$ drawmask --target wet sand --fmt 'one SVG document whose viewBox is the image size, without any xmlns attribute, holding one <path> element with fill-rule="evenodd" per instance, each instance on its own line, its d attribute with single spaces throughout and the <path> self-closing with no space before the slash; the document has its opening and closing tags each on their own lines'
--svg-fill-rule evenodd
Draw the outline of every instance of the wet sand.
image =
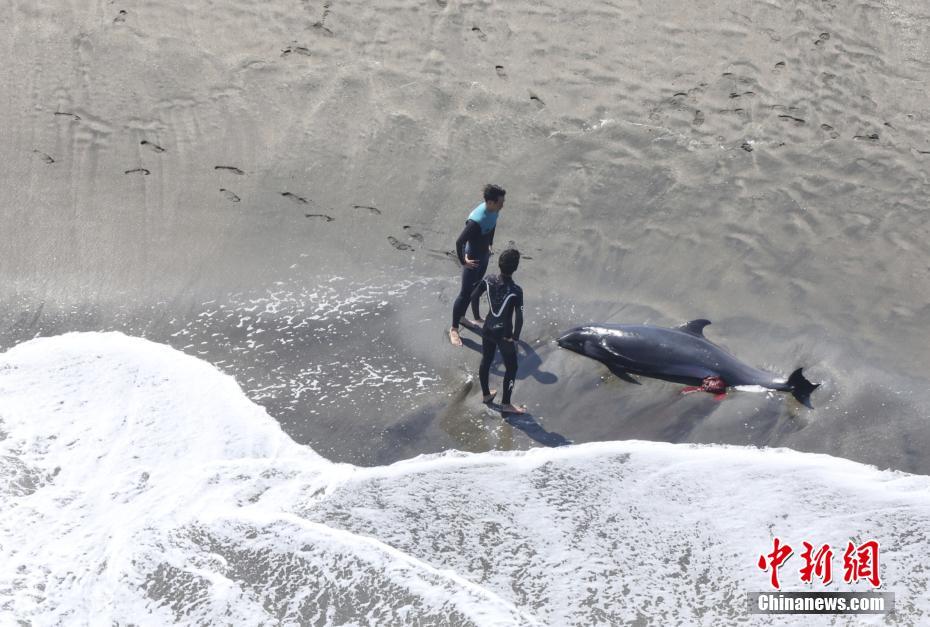
<svg viewBox="0 0 930 627">
<path fill-rule="evenodd" d="M 930 473 L 930 378 L 926 373 L 930 328 L 930 238 L 926 218 L 930 153 L 928 10 L 921 2 L 678 3 L 656 8 L 635 2 L 537 3 L 274 2 L 270 3 L 123 5 L 16 2 L 0 27 L 4 48 L 0 183 L 5 236 L 0 241 L 0 342 L 4 348 L 41 334 L 116 329 L 181 348 L 227 371 L 298 440 L 333 460 L 375 465 L 443 449 L 481 450 L 629 438 L 792 447 L 914 472 Z M 529 404 L 530 417 L 509 424 L 477 403 L 475 346 L 456 350 L 443 341 L 459 272 L 448 254 L 465 218 L 489 180 L 509 190 L 496 239 L 497 251 L 512 242 L 527 256 L 516 277 L 526 292 L 525 350 L 514 399 Z M 782 394 L 733 393 L 722 404 L 660 381 L 622 382 L 598 364 L 555 347 L 558 332 L 586 321 L 673 324 L 701 317 L 714 321 L 705 334 L 749 363 L 787 374 L 801 365 L 810 380 L 823 382 L 809 411 Z"/>
</svg>

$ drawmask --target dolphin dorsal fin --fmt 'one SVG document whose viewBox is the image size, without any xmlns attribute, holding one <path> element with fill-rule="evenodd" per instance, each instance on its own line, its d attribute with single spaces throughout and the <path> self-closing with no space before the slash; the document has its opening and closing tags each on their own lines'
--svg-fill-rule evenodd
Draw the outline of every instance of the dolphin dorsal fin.
<svg viewBox="0 0 930 627">
<path fill-rule="evenodd" d="M 704 337 L 703 332 L 704 328 L 712 323 L 706 319 L 697 319 L 688 322 L 678 327 L 678 329 L 700 337 Z"/>
</svg>

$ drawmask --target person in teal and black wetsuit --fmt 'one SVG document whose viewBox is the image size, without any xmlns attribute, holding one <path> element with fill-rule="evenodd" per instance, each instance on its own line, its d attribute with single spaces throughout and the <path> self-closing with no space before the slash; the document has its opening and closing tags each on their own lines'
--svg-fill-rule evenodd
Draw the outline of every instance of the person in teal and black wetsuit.
<svg viewBox="0 0 930 627">
<path fill-rule="evenodd" d="M 471 294 L 486 272 L 498 216 L 504 204 L 506 191 L 497 185 L 489 184 L 484 187 L 484 202 L 473 210 L 466 221 L 465 227 L 456 242 L 456 253 L 463 268 L 461 289 L 453 305 L 452 324 L 449 333 L 450 342 L 456 346 L 462 346 L 459 330 L 459 322 L 466 312 Z M 472 308 L 478 323 L 482 322 L 475 307 Z"/>
</svg>

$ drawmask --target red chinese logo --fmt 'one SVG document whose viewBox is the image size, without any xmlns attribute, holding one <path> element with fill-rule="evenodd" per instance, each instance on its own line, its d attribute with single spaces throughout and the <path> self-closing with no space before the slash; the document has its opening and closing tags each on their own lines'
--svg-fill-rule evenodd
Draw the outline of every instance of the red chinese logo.
<svg viewBox="0 0 930 627">
<path fill-rule="evenodd" d="M 829 545 L 824 544 L 814 555 L 813 550 L 813 545 L 807 542 L 803 542 L 805 549 L 801 556 L 805 562 L 805 566 L 800 569 L 801 582 L 811 583 L 815 576 L 822 581 L 825 585 L 831 583 L 832 579 L 832 561 L 833 553 Z"/>
<path fill-rule="evenodd" d="M 872 540 L 864 543 L 857 547 L 852 542 L 848 543 L 843 559 L 844 565 L 844 582 L 851 583 L 863 579 L 868 580 L 873 587 L 879 587 L 881 583 L 879 572 L 879 542 Z"/>
<path fill-rule="evenodd" d="M 778 569 L 784 561 L 788 559 L 794 551 L 789 545 L 780 545 L 780 538 L 774 537 L 774 547 L 773 552 L 767 555 L 761 555 L 758 562 L 759 568 L 763 570 L 771 569 L 771 583 L 774 588 L 780 589 L 778 578 Z"/>
<path fill-rule="evenodd" d="M 843 555 L 844 582 L 849 583 L 866 580 L 875 588 L 881 587 L 879 567 L 879 542 L 871 540 L 856 546 L 853 542 L 849 542 Z M 833 549 L 825 543 L 815 550 L 815 546 L 807 541 L 803 542 L 804 550 L 801 554 L 804 564 L 799 570 L 801 582 L 811 583 L 816 579 L 826 585 L 831 583 L 833 579 L 832 571 Z M 790 545 L 782 543 L 779 537 L 774 537 L 772 553 L 760 555 L 757 565 L 763 571 L 771 571 L 771 584 L 776 589 L 780 589 L 778 570 L 792 555 L 794 551 Z"/>
</svg>

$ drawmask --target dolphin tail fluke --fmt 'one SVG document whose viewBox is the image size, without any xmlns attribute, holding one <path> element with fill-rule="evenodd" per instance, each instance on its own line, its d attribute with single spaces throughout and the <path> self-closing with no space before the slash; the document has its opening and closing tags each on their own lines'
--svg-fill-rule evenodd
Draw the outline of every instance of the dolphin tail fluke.
<svg viewBox="0 0 930 627">
<path fill-rule="evenodd" d="M 801 403 L 809 408 L 812 408 L 810 397 L 811 393 L 818 388 L 821 384 L 813 384 L 803 376 L 802 368 L 797 368 L 789 377 L 787 383 L 793 396 Z"/>
</svg>

